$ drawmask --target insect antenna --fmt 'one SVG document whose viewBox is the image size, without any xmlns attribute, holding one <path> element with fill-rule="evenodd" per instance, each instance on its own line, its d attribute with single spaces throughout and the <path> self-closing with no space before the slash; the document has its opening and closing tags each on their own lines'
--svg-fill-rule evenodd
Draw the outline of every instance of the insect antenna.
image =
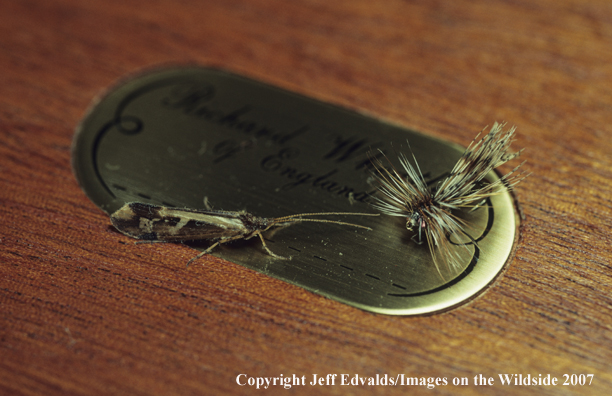
<svg viewBox="0 0 612 396">
<path fill-rule="evenodd" d="M 271 219 L 274 225 L 283 223 L 304 222 L 332 223 L 336 224 L 345 225 L 371 230 L 371 228 L 364 226 L 346 222 L 333 220 L 323 219 L 305 219 L 301 217 L 306 216 L 333 215 L 350 215 L 373 216 L 379 216 L 379 214 L 364 213 L 342 212 L 325 212 L 321 213 L 307 213 L 290 215 Z"/>
</svg>

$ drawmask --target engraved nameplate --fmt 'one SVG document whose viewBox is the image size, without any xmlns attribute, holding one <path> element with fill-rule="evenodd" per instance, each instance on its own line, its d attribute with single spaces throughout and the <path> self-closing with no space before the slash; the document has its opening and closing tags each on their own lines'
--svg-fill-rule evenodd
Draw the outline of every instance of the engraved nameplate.
<svg viewBox="0 0 612 396">
<path fill-rule="evenodd" d="M 177 207 L 204 208 L 205 199 L 214 209 L 233 211 L 245 210 L 257 216 L 272 217 L 315 212 L 376 212 L 369 203 L 377 187 L 373 181 L 368 153 L 383 150 L 398 167 L 397 151 L 409 154 L 407 140 L 427 181 L 432 184 L 446 176 L 463 151 L 460 147 L 372 118 L 226 72 L 207 68 L 190 67 L 158 71 L 139 76 L 116 87 L 94 105 L 77 130 L 73 150 L 73 164 L 78 181 L 93 202 L 109 214 L 127 202 L 139 201 Z M 510 255 L 516 234 L 517 222 L 510 194 L 504 193 L 491 199 L 489 204 L 469 215 L 471 236 L 478 242 L 465 257 L 465 271 L 454 279 L 442 279 L 434 267 L 426 244 L 416 245 L 405 227 L 405 219 L 388 217 L 323 217 L 372 227 L 372 231 L 332 224 L 298 223 L 266 236 L 268 248 L 280 256 L 292 256 L 292 260 L 279 260 L 268 255 L 257 238 L 219 246 L 212 254 L 362 309 L 389 314 L 419 314 L 448 309 L 472 297 L 487 286 L 499 273 Z"/>
</svg>

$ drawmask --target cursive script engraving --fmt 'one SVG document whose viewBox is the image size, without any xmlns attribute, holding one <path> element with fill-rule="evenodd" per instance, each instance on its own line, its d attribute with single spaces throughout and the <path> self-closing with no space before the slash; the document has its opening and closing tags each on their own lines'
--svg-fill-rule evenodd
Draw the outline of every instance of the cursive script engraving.
<svg viewBox="0 0 612 396">
<path fill-rule="evenodd" d="M 367 202 L 370 195 L 374 190 L 369 192 L 365 191 L 355 191 L 354 188 L 331 179 L 339 170 L 335 168 L 324 174 L 316 174 L 300 170 L 285 163 L 284 161 L 299 156 L 299 150 L 295 148 L 286 148 L 281 150 L 276 154 L 263 158 L 260 165 L 263 170 L 267 172 L 273 172 L 292 181 L 283 185 L 278 189 L 286 191 L 293 189 L 299 186 L 308 186 L 323 190 L 337 196 L 342 196 L 348 198 L 352 201 Z"/>
<path fill-rule="evenodd" d="M 165 107 L 182 111 L 185 114 L 227 128 L 232 131 L 257 139 L 267 140 L 279 145 L 283 145 L 308 131 L 309 125 L 303 125 L 288 131 L 279 131 L 272 127 L 257 121 L 252 117 L 248 117 L 253 110 L 254 106 L 246 104 L 228 109 L 224 109 L 217 104 L 211 103 L 215 96 L 216 91 L 212 85 L 206 84 L 181 84 L 171 90 L 169 94 L 161 99 L 161 104 Z M 230 157 L 225 155 L 223 158 L 217 158 L 216 162 Z"/>
</svg>

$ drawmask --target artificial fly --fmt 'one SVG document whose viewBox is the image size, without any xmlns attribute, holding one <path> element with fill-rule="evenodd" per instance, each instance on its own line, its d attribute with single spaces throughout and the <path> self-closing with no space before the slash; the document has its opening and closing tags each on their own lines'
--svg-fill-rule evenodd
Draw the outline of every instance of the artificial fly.
<svg viewBox="0 0 612 396">
<path fill-rule="evenodd" d="M 474 211 L 484 204 L 488 198 L 505 190 L 512 188 L 527 176 L 525 172 L 517 173 L 523 162 L 502 177 L 492 182 L 483 180 L 493 169 L 519 156 L 522 151 L 508 153 L 515 133 L 515 126 L 504 132 L 505 125 L 496 122 L 487 134 L 481 138 L 479 133 L 465 151 L 448 176 L 431 189 L 429 189 L 413 153 L 414 167 L 403 153 L 399 155 L 399 160 L 406 174 L 404 178 L 393 165 L 387 167 L 377 158 L 371 158 L 374 169 L 374 175 L 378 182 L 382 197 L 375 197 L 374 206 L 385 215 L 406 217 L 406 228 L 410 231 L 415 231 L 418 236 L 418 243 L 422 243 L 422 235 L 424 234 L 437 271 L 444 278 L 442 271 L 456 274 L 462 270 L 461 254 L 451 241 L 451 237 L 459 238 L 466 237 L 475 245 L 476 241 L 466 231 L 468 224 L 453 213 L 462 210 Z M 467 249 L 466 244 L 462 246 Z"/>
</svg>

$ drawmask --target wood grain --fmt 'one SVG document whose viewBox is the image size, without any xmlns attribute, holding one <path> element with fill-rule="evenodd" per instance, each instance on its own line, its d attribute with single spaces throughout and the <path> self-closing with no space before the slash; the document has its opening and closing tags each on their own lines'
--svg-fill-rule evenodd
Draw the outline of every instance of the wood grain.
<svg viewBox="0 0 612 396">
<path fill-rule="evenodd" d="M 166 395 L 249 394 L 256 389 L 236 385 L 236 375 L 263 376 L 329 374 L 447 377 L 450 385 L 436 387 L 436 394 L 603 394 L 612 389 L 611 250 L 612 199 L 612 4 L 607 1 L 365 1 L 281 0 L 141 1 L 0 1 L 0 308 L 0 395 Z M 515 147 L 527 147 L 525 168 L 534 173 L 515 192 L 524 217 L 516 253 L 504 276 L 476 301 L 446 313 L 424 317 L 389 317 L 363 312 L 211 256 L 186 272 L 184 264 L 194 251 L 180 246 L 135 246 L 111 229 L 107 217 L 86 198 L 71 173 L 70 149 L 73 132 L 94 97 L 121 78 L 150 66 L 190 62 L 216 66 L 465 145 L 481 127 L 501 119 L 519 126 Z M 595 374 L 591 386 L 505 387 L 499 384 L 499 373 L 531 375 Z M 296 393 L 355 394 L 432 394 L 424 387 L 338 386 L 293 388 Z M 473 386 L 474 375 L 496 378 L 494 387 Z M 453 377 L 469 377 L 470 386 L 450 386 Z M 277 394 L 287 391 L 277 386 L 262 392 Z"/>
</svg>

